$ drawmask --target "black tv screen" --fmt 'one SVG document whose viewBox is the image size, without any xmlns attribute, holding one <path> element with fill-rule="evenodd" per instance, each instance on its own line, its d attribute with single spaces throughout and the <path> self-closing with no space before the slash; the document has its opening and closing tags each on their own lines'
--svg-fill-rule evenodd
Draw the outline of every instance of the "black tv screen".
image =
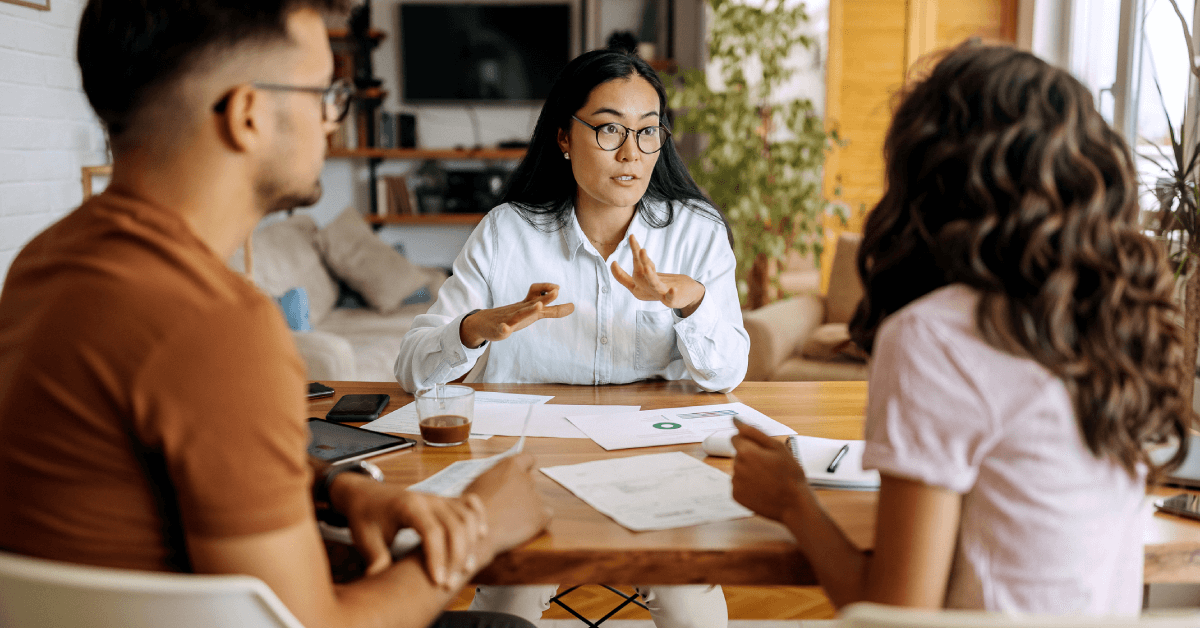
<svg viewBox="0 0 1200 628">
<path fill-rule="evenodd" d="M 404 3 L 400 8 L 403 99 L 408 102 L 499 101 L 533 101 L 545 99 L 557 75 L 571 58 L 570 4 L 430 4 Z"/>
</svg>

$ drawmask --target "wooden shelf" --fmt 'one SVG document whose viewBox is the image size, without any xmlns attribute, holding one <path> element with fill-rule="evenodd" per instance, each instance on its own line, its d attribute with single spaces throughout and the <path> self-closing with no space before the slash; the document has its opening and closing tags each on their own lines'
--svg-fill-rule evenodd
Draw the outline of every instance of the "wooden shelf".
<svg viewBox="0 0 1200 628">
<path fill-rule="evenodd" d="M 473 226 L 479 223 L 487 214 L 481 213 L 444 213 L 442 214 L 400 215 L 391 215 L 385 216 L 371 215 L 365 216 L 368 223 L 376 225 L 460 225 Z"/>
<path fill-rule="evenodd" d="M 367 158 L 409 160 L 427 160 L 431 159 L 442 160 L 521 160 L 526 153 L 526 149 L 507 149 L 493 148 L 471 149 L 453 149 L 370 148 L 346 149 L 331 148 L 328 153 L 329 158 Z"/>
</svg>

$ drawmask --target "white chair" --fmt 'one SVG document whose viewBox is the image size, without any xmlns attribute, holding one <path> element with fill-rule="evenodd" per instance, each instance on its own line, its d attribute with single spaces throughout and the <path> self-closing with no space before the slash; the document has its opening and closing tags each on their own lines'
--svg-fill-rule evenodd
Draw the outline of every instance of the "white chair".
<svg viewBox="0 0 1200 628">
<path fill-rule="evenodd" d="M 241 575 L 198 575 L 170 574 L 85 566 L 22 556 L 0 552 L 0 628 L 209 628 L 220 627 L 257 628 L 304 628 L 266 584 L 257 578 Z"/>
<path fill-rule="evenodd" d="M 869 603 L 858 603 L 847 606 L 841 613 L 838 628 L 1195 628 L 1200 627 L 1200 615 L 1194 611 L 1124 618 L 1108 617 L 1011 615 L 976 611 L 940 610 L 921 610 Z"/>
</svg>

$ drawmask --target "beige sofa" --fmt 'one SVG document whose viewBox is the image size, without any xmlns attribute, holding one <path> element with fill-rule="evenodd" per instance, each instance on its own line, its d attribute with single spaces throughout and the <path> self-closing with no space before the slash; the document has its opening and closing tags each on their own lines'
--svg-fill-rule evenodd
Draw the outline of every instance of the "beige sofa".
<svg viewBox="0 0 1200 628">
<path fill-rule="evenodd" d="M 826 295 L 810 293 L 779 301 L 743 314 L 744 324 L 751 343 L 746 381 L 802 381 L 867 380 L 867 366 L 861 354 L 849 341 L 848 324 L 863 293 L 856 267 L 856 255 L 861 238 L 860 234 L 844 233 L 839 238 L 832 263 L 829 286 Z"/>
<path fill-rule="evenodd" d="M 307 215 L 298 214 L 256 230 L 252 236 L 251 277 L 265 292 L 276 297 L 295 287 L 303 287 L 308 295 L 312 331 L 293 331 L 293 338 L 308 367 L 309 380 L 394 381 L 393 367 L 403 335 L 409 330 L 415 317 L 427 311 L 446 276 L 443 271 L 413 265 L 373 234 L 357 212 L 348 210 L 322 229 Z M 336 307 L 339 292 L 337 278 L 361 294 L 369 306 L 356 308 Z M 244 253 L 240 250 L 229 263 L 234 269 L 244 272 Z M 422 303 L 410 302 L 427 297 Z"/>
</svg>

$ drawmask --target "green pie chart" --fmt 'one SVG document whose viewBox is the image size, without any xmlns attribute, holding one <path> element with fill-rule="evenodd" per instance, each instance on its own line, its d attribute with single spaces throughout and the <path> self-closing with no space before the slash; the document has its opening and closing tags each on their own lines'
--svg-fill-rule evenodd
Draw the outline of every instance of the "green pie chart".
<svg viewBox="0 0 1200 628">
<path fill-rule="evenodd" d="M 678 429 L 682 427 L 680 423 L 667 422 L 653 423 L 653 427 L 657 429 L 667 430 Z"/>
</svg>

